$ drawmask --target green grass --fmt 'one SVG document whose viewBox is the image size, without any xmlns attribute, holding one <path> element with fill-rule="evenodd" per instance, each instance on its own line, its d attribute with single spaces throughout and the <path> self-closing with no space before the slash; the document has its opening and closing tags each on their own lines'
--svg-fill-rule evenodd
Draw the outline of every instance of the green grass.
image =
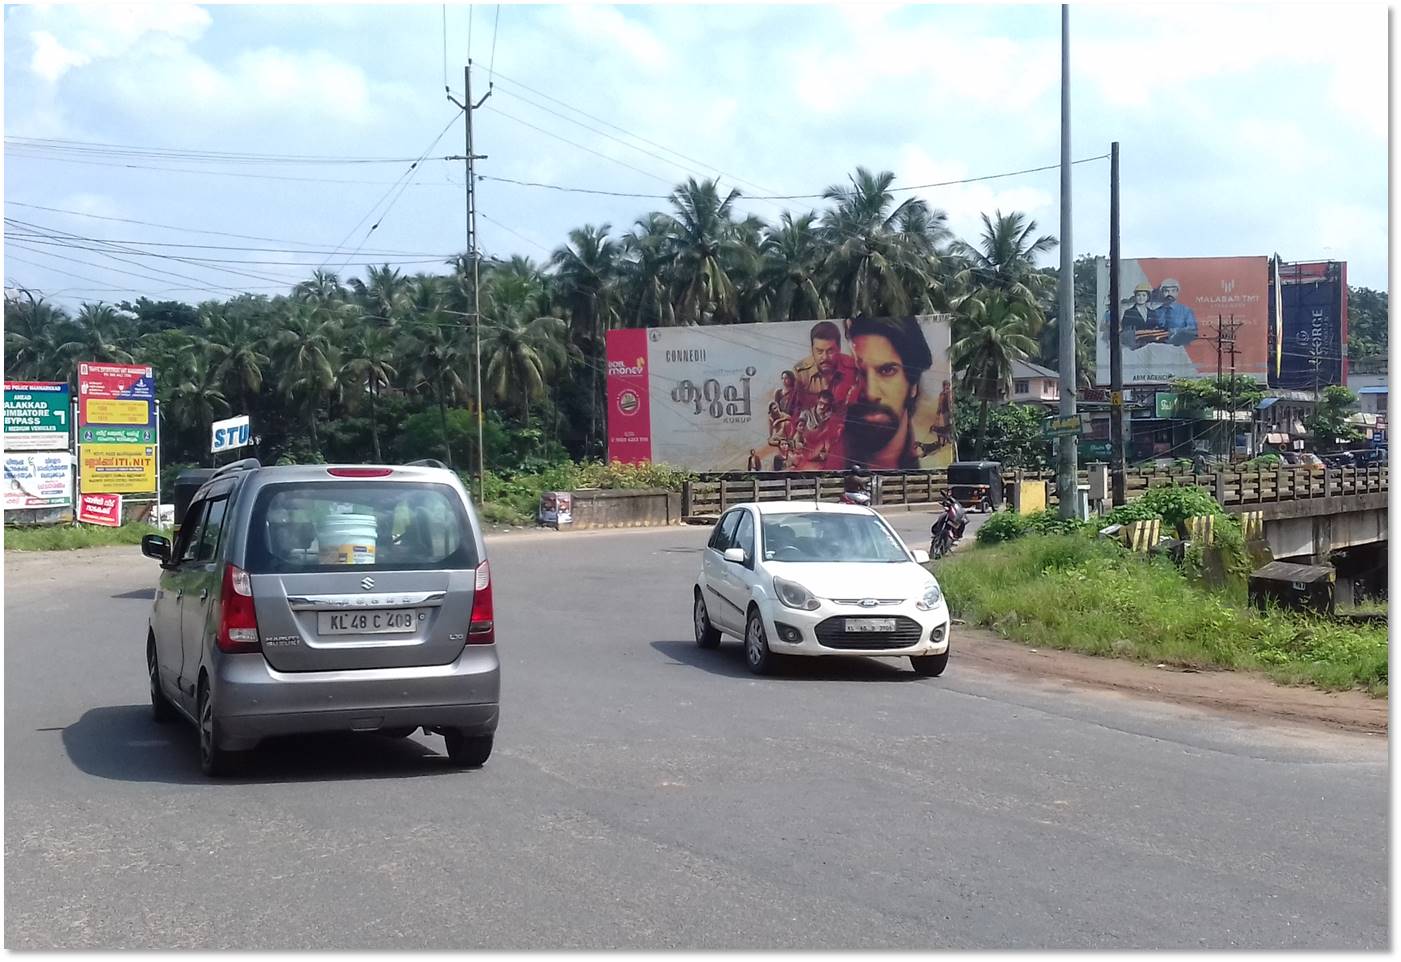
<svg viewBox="0 0 1401 962">
<path fill-rule="evenodd" d="M 953 612 L 971 624 L 992 629 L 1006 638 L 1045 647 L 1186 667 L 1260 670 L 1284 684 L 1310 684 L 1329 691 L 1363 688 L 1377 696 L 1386 696 L 1388 677 L 1388 641 L 1385 626 L 1349 625 L 1274 610 L 1264 615 L 1244 607 L 1241 591 L 1215 592 L 1186 577 L 1169 560 L 1131 554 L 1116 544 L 1074 535 L 1030 535 L 1017 540 L 958 553 L 939 563 L 935 569 Z"/>
<path fill-rule="evenodd" d="M 75 527 L 70 525 L 57 525 L 45 527 L 6 527 L 4 534 L 4 549 L 11 551 L 38 551 L 71 550 L 86 548 L 121 545 L 138 545 L 143 536 L 149 534 L 161 534 L 171 538 L 171 531 L 161 531 L 146 524 L 131 523 L 116 528 L 84 525 Z"/>
</svg>

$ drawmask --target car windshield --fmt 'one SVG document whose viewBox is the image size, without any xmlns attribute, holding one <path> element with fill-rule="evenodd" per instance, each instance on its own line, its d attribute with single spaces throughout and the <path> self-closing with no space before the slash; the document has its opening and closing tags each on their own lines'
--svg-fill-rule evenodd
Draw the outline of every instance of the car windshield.
<svg viewBox="0 0 1401 962">
<path fill-rule="evenodd" d="M 782 562 L 824 562 L 887 563 L 908 562 L 910 558 L 901 542 L 875 516 L 859 513 L 813 512 L 765 515 L 762 522 L 764 560 Z"/>
<path fill-rule="evenodd" d="M 269 486 L 261 493 L 253 509 L 248 548 L 248 568 L 254 573 L 290 573 L 302 571 L 333 571 L 345 568 L 398 569 L 472 568 L 476 566 L 475 547 L 464 508 L 453 490 L 445 485 L 390 482 L 350 482 L 283 484 Z"/>
</svg>

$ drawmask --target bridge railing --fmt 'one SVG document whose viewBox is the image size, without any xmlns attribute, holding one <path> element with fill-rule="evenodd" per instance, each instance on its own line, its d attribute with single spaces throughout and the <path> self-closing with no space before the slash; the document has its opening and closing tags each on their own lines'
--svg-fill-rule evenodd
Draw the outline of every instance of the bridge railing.
<svg viewBox="0 0 1401 962">
<path fill-rule="evenodd" d="M 1301 466 L 1195 473 L 1190 469 L 1129 469 L 1124 476 L 1129 501 L 1141 496 L 1151 488 L 1172 485 L 1193 485 L 1209 489 L 1223 506 L 1258 504 L 1387 492 L 1388 468 L 1382 465 L 1363 468 L 1324 469 Z M 682 514 L 687 517 L 714 517 L 738 503 L 792 500 L 835 501 L 842 493 L 844 476 L 838 473 L 806 473 L 760 472 L 703 475 L 683 485 Z M 873 488 L 874 502 L 883 506 L 927 504 L 935 500 L 940 489 L 949 486 L 945 470 L 923 471 L 878 473 Z M 1011 470 L 1003 478 L 1010 485 L 1022 480 L 1047 480 L 1049 504 L 1058 502 L 1054 472 Z M 1087 483 L 1088 471 L 1079 471 L 1080 484 Z"/>
</svg>

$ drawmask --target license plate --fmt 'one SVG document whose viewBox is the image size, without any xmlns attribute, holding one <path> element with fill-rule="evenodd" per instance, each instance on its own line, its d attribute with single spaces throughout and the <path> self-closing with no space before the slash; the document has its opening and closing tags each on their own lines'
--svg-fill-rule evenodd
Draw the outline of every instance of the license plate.
<svg viewBox="0 0 1401 962">
<path fill-rule="evenodd" d="M 845 621 L 845 628 L 847 632 L 892 632 L 896 630 L 896 620 L 892 618 L 864 618 L 858 619 L 850 618 Z"/>
<path fill-rule="evenodd" d="M 420 622 L 425 619 L 427 613 L 411 610 L 375 610 L 323 612 L 318 612 L 318 633 L 323 636 L 333 635 L 405 633 L 414 631 Z"/>
</svg>

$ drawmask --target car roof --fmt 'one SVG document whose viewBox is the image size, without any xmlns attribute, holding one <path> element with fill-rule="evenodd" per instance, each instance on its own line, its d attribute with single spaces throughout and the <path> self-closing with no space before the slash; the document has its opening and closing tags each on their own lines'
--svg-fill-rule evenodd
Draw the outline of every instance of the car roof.
<svg viewBox="0 0 1401 962">
<path fill-rule="evenodd" d="M 440 482 L 457 478 L 450 469 L 424 466 L 357 464 L 307 464 L 303 465 L 273 465 L 254 468 L 246 472 L 248 476 L 263 482 L 314 481 L 333 481 L 342 482 L 416 480 Z M 380 477 L 359 478 L 355 477 L 337 477 L 329 473 L 333 469 L 376 469 L 389 470 L 390 474 Z M 233 471 L 218 476 L 222 479 L 239 475 L 245 472 Z"/>
<path fill-rule="evenodd" d="M 754 509 L 762 516 L 813 512 L 872 515 L 876 513 L 866 506 L 833 502 L 801 501 L 772 501 L 770 502 L 748 502 L 743 505 Z"/>
</svg>

